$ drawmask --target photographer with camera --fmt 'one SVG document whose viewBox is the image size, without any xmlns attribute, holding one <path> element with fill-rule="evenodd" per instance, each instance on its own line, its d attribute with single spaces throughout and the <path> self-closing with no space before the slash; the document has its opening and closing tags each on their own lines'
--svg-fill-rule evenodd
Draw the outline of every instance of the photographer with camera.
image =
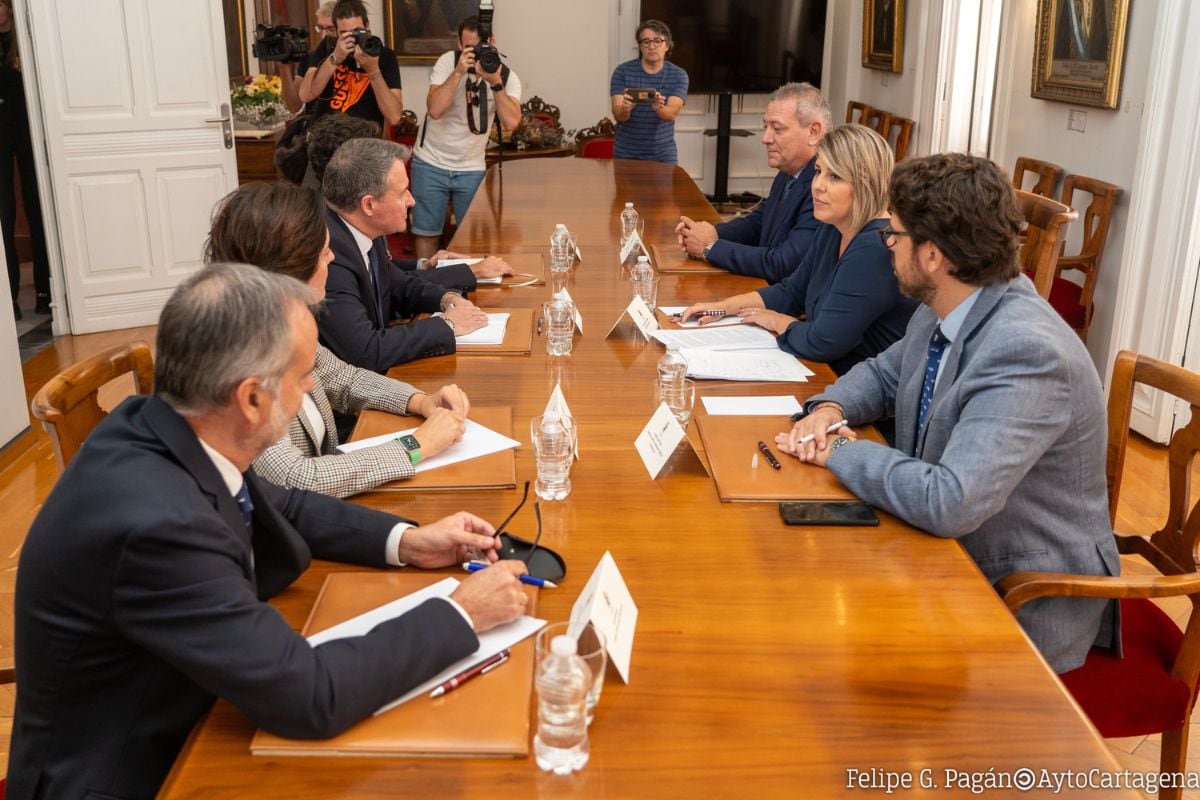
<svg viewBox="0 0 1200 800">
<path fill-rule="evenodd" d="M 310 62 L 299 92 L 300 101 L 313 104 L 313 117 L 333 112 L 341 112 L 378 123 L 395 125 L 400 122 L 403 109 L 400 74 L 394 51 L 384 46 L 380 38 L 370 33 L 367 11 L 361 0 L 338 0 L 332 15 L 337 38 L 324 40 L 310 57 Z"/>
<path fill-rule="evenodd" d="M 497 119 L 503 128 L 514 131 L 521 122 L 521 84 L 517 74 L 503 64 L 492 33 L 493 3 L 489 0 L 480 3 L 479 15 L 465 18 L 458 26 L 458 50 L 445 52 L 433 66 L 427 100 L 427 115 L 415 148 L 412 163 L 412 192 L 417 202 L 413 212 L 412 228 L 417 257 L 428 258 L 439 248 L 448 203 L 453 202 L 456 219 L 461 222 L 485 173 L 485 151 L 492 122 Z"/>
<path fill-rule="evenodd" d="M 610 83 L 613 115 L 617 123 L 613 157 L 677 163 L 677 149 L 674 137 L 674 122 L 686 100 L 689 80 L 683 69 L 667 61 L 673 42 L 668 25 L 652 19 L 640 23 L 636 36 L 641 57 L 620 64 L 614 71 Z"/>
<path fill-rule="evenodd" d="M 312 109 L 305 108 L 306 104 L 301 101 L 299 94 L 300 87 L 307 72 L 310 63 L 317 63 L 315 48 L 294 61 L 283 61 L 279 63 L 277 72 L 281 79 L 281 95 L 287 109 L 294 114 L 303 108 L 307 111 Z M 336 38 L 336 29 L 333 23 L 332 15 L 336 0 L 327 0 L 318 7 L 315 14 L 315 32 L 319 39 L 318 44 Z"/>
</svg>

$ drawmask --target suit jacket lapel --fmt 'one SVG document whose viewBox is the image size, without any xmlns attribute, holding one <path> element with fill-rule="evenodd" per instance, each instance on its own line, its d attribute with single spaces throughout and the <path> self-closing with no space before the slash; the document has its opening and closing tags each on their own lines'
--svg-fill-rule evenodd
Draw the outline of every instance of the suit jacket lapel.
<svg viewBox="0 0 1200 800">
<path fill-rule="evenodd" d="M 359 296 L 374 326 L 380 328 L 385 327 L 378 316 L 374 299 L 374 290 L 358 245 L 347 224 L 331 206 L 327 211 L 327 218 L 331 248 L 335 254 L 335 259 L 351 270 L 355 277 Z"/>
<path fill-rule="evenodd" d="M 316 447 L 316 451 L 320 454 L 330 454 L 335 452 L 338 444 L 336 433 L 336 422 L 333 411 L 323 386 L 318 385 L 318 391 L 313 392 L 311 396 L 325 424 L 325 435 L 323 441 L 316 441 L 314 434 L 310 429 L 309 434 Z"/>
<path fill-rule="evenodd" d="M 311 564 L 311 552 L 305 542 L 280 513 L 263 491 L 260 480 L 251 468 L 246 473 L 247 486 L 254 506 L 254 533 L 252 545 L 255 559 L 258 597 L 265 600 L 277 594 L 292 583 Z"/>
</svg>

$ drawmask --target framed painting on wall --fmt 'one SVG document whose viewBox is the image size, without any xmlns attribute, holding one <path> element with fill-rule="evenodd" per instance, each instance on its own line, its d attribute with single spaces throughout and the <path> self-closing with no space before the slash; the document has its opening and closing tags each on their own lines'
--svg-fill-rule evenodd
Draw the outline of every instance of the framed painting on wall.
<svg viewBox="0 0 1200 800">
<path fill-rule="evenodd" d="M 387 34 L 390 38 L 389 46 L 395 51 L 400 64 L 431 64 L 446 51 L 457 49 L 457 27 L 464 18 L 478 13 L 479 0 L 383 0 L 384 13 Z"/>
<path fill-rule="evenodd" d="M 1036 98 L 1111 109 L 1118 108 L 1129 6 L 1129 0 L 1038 0 L 1038 23 L 1033 66 L 1031 95 Z"/>
<path fill-rule="evenodd" d="M 897 74 L 902 72 L 903 62 L 905 0 L 864 0 L 862 61 L 863 67 L 889 71 Z"/>
</svg>

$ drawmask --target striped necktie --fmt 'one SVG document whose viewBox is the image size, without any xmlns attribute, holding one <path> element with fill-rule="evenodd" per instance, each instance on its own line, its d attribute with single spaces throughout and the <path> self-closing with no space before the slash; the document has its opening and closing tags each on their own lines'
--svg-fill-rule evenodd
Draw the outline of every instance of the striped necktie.
<svg viewBox="0 0 1200 800">
<path fill-rule="evenodd" d="M 368 260 L 367 264 L 370 279 L 372 283 L 373 290 L 378 323 L 380 328 L 387 328 L 387 322 L 384 316 L 381 295 L 379 276 L 379 262 L 373 245 L 368 252 Z"/>
<path fill-rule="evenodd" d="M 929 343 L 927 354 L 927 363 L 920 400 L 918 420 L 918 441 L 923 430 L 929 407 L 932 401 L 936 384 L 938 370 L 943 353 L 948 340 L 941 332 L 939 324 L 934 330 Z"/>
<path fill-rule="evenodd" d="M 242 514 L 247 533 L 252 533 L 252 517 L 254 506 L 248 491 L 248 485 L 244 480 L 242 485 L 234 498 Z"/>
</svg>

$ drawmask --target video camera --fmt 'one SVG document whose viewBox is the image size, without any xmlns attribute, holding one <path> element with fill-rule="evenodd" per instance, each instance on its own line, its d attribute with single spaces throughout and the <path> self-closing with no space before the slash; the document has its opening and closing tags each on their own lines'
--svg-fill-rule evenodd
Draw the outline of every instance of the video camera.
<svg viewBox="0 0 1200 800">
<path fill-rule="evenodd" d="M 363 28 L 358 28 L 351 31 L 357 46 L 367 55 L 375 57 L 380 55 L 383 47 L 383 43 L 381 38 L 370 33 L 369 29 Z"/>
<path fill-rule="evenodd" d="M 306 29 L 292 26 L 258 24 L 255 33 L 255 41 L 252 46 L 252 53 L 256 58 L 266 61 L 276 61 L 286 63 L 299 62 L 308 52 L 308 34 Z"/>
<path fill-rule="evenodd" d="M 493 34 L 492 23 L 494 12 L 494 5 L 492 0 L 480 0 L 478 15 L 478 34 L 481 41 L 473 47 L 477 65 L 482 72 L 493 74 L 501 68 L 501 55 L 497 49 L 489 43 Z"/>
</svg>

